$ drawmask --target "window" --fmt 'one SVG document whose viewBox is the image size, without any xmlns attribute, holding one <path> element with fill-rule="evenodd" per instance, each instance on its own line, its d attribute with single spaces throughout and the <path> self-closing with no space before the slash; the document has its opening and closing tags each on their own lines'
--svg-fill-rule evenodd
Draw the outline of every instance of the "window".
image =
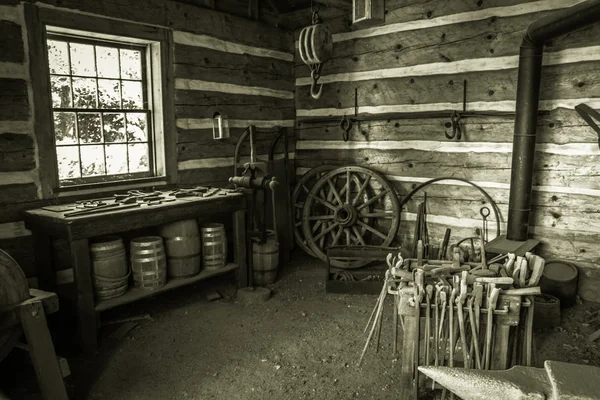
<svg viewBox="0 0 600 400">
<path fill-rule="evenodd" d="M 152 148 L 151 111 L 148 107 L 146 73 L 146 48 L 110 43 L 78 40 L 63 36 L 48 35 L 47 46 L 53 114 L 53 124 L 60 186 L 101 179 L 119 180 L 139 176 L 152 176 L 153 165 Z"/>
<path fill-rule="evenodd" d="M 172 39 L 168 30 L 141 25 L 26 5 L 26 17 L 30 36 L 32 85 L 34 89 L 35 121 L 40 161 L 40 174 L 45 194 L 89 187 L 98 187 L 158 181 L 172 182 L 176 172 L 176 160 L 174 130 L 171 50 Z M 94 31 L 81 30 L 92 26 Z"/>
</svg>

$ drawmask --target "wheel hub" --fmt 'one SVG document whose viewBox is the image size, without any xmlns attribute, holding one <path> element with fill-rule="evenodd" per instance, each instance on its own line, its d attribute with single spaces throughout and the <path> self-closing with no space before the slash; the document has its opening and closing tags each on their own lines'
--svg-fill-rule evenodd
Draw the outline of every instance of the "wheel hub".
<svg viewBox="0 0 600 400">
<path fill-rule="evenodd" d="M 335 210 L 334 217 L 337 223 L 338 223 L 343 227 L 347 227 L 351 226 L 355 224 L 358 217 L 358 212 L 354 206 L 347 204 L 339 207 Z"/>
</svg>

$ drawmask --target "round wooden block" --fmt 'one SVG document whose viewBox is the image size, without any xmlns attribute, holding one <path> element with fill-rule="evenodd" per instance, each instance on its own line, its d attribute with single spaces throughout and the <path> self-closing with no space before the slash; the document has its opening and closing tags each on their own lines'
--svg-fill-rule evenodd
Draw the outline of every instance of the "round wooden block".
<svg viewBox="0 0 600 400">
<path fill-rule="evenodd" d="M 237 291 L 237 298 L 241 303 L 249 305 L 260 304 L 266 302 L 271 296 L 271 292 L 268 288 L 260 287 L 245 287 L 247 288 L 242 288 Z"/>
</svg>

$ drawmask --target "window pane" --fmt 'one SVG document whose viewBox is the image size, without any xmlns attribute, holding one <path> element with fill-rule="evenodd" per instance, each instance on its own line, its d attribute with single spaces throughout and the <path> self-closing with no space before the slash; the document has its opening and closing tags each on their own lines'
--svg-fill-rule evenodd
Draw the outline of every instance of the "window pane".
<svg viewBox="0 0 600 400">
<path fill-rule="evenodd" d="M 81 153 L 82 175 L 83 177 L 90 176 L 101 175 L 105 175 L 105 163 L 104 150 L 102 145 L 89 145 L 85 146 L 81 146 L 80 149 Z"/>
<path fill-rule="evenodd" d="M 120 174 L 128 172 L 127 149 L 127 144 L 119 144 L 117 145 L 107 145 L 105 149 L 106 149 L 106 162 L 107 174 Z"/>
<path fill-rule="evenodd" d="M 149 170 L 148 157 L 148 145 L 144 143 L 142 144 L 128 144 L 129 152 L 129 172 L 143 172 Z"/>
<path fill-rule="evenodd" d="M 94 46 L 85 44 L 75 43 L 70 43 L 71 68 L 73 75 L 88 76 L 96 76 L 94 52 Z"/>
<path fill-rule="evenodd" d="M 116 109 L 120 108 L 120 84 L 118 80 L 98 79 L 98 88 L 100 108 L 107 108 Z"/>
<path fill-rule="evenodd" d="M 125 114 L 121 113 L 105 113 L 103 116 L 104 132 L 105 142 L 126 142 L 125 129 Z"/>
<path fill-rule="evenodd" d="M 78 146 L 57 146 L 56 149 L 58 165 L 59 175 L 60 180 L 68 179 L 77 178 L 81 177 L 80 171 L 79 158 Z"/>
<path fill-rule="evenodd" d="M 121 79 L 131 79 L 142 80 L 142 66 L 141 51 L 136 50 L 132 50 L 120 49 L 121 71 Z"/>
<path fill-rule="evenodd" d="M 128 141 L 133 142 L 144 142 L 148 141 L 146 118 L 146 113 L 126 113 L 127 121 L 127 133 Z"/>
<path fill-rule="evenodd" d="M 84 78 L 73 78 L 73 88 L 74 104 L 75 108 L 97 108 L 96 79 Z"/>
<path fill-rule="evenodd" d="M 87 143 L 100 143 L 103 141 L 101 129 L 101 121 L 99 113 L 78 113 L 78 123 L 80 143 L 82 144 Z"/>
<path fill-rule="evenodd" d="M 52 104 L 54 108 L 68 108 L 72 107 L 72 101 L 70 81 L 70 77 L 55 76 L 51 76 L 51 84 Z"/>
<path fill-rule="evenodd" d="M 48 54 L 49 68 L 51 74 L 69 74 L 70 72 L 69 66 L 68 49 L 68 44 L 64 42 L 52 40 L 47 40 Z"/>
<path fill-rule="evenodd" d="M 143 99 L 142 84 L 141 82 L 123 81 L 122 84 L 122 93 L 123 109 L 143 109 Z"/>
<path fill-rule="evenodd" d="M 98 75 L 99 77 L 112 78 L 119 78 L 119 68 L 118 49 L 106 47 L 96 46 L 96 59 Z"/>
<path fill-rule="evenodd" d="M 55 141 L 57 145 L 72 144 L 77 144 L 78 142 L 76 130 L 75 117 L 75 113 L 69 112 L 54 112 L 54 125 Z"/>
</svg>

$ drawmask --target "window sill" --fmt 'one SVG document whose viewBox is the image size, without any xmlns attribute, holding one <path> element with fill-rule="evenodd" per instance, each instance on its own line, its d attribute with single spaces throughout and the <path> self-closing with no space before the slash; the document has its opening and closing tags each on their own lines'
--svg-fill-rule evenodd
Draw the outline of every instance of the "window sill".
<svg viewBox="0 0 600 400">
<path fill-rule="evenodd" d="M 164 187 L 169 185 L 166 177 L 155 177 L 151 178 L 148 178 L 116 182 L 93 184 L 64 187 L 54 189 L 54 196 L 59 198 L 78 197 L 93 194 L 101 194 L 106 193 L 110 195 L 119 192 L 135 189 L 144 189 L 158 187 Z"/>
</svg>

